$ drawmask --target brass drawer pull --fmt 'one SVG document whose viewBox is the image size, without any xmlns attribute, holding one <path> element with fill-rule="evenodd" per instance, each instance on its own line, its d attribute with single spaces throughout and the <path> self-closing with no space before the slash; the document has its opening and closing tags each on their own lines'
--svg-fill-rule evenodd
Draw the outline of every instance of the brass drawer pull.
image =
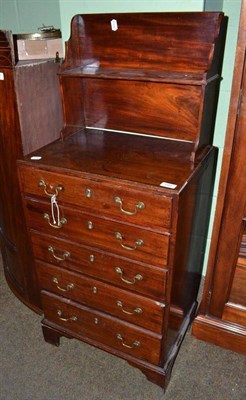
<svg viewBox="0 0 246 400">
<path fill-rule="evenodd" d="M 138 341 L 134 341 L 132 345 L 129 345 L 124 342 L 124 339 L 121 334 L 118 333 L 116 336 L 119 341 L 120 339 L 122 346 L 123 346 L 129 349 L 131 349 L 135 347 L 140 347 L 141 345 L 142 344 Z"/>
<path fill-rule="evenodd" d="M 44 180 L 45 179 L 40 179 L 39 184 L 39 186 L 44 188 L 44 193 L 48 196 L 52 197 L 54 195 L 57 197 L 60 191 L 64 190 L 63 186 L 61 185 L 60 185 L 53 187 L 50 186 L 50 189 L 55 191 L 53 192 L 55 193 L 49 193 L 47 190 L 47 185 Z"/>
<path fill-rule="evenodd" d="M 131 312 L 124 309 L 123 306 L 122 302 L 119 300 L 117 300 L 116 303 L 117 306 L 120 307 L 123 313 L 130 315 L 138 314 L 138 315 L 143 313 L 141 312 L 143 312 L 141 308 L 138 307 L 136 308 L 132 311 Z"/>
<path fill-rule="evenodd" d="M 116 274 L 117 272 L 120 276 L 121 280 L 127 284 L 128 284 L 132 285 L 136 283 L 136 281 L 140 281 L 144 278 L 143 277 L 141 274 L 134 275 L 136 276 L 131 280 L 129 280 L 123 277 L 124 271 L 119 267 L 117 267 L 115 268 Z"/>
<path fill-rule="evenodd" d="M 145 208 L 145 204 L 142 202 L 138 202 L 135 206 L 135 207 L 134 211 L 128 211 L 123 208 L 123 202 L 120 197 L 116 196 L 114 198 L 114 202 L 120 206 L 120 208 L 121 212 L 127 215 L 134 215 L 136 214 L 138 210 L 143 210 Z"/>
<path fill-rule="evenodd" d="M 67 219 L 65 218 L 61 218 L 58 224 L 53 224 L 50 222 L 50 218 L 48 214 L 46 212 L 44 215 L 44 219 L 46 219 L 47 220 L 49 225 L 54 228 L 57 229 L 58 229 L 62 228 L 62 224 L 63 225 L 67 223 Z"/>
<path fill-rule="evenodd" d="M 66 318 L 62 317 L 62 312 L 61 310 L 57 310 L 57 314 L 59 319 L 62 321 L 68 322 L 69 321 L 77 321 L 78 318 L 76 316 L 72 316 L 68 318 Z"/>
<path fill-rule="evenodd" d="M 59 283 L 57 278 L 55 277 L 53 277 L 52 280 L 52 282 L 56 284 L 56 286 L 60 291 L 65 292 L 66 292 L 74 288 L 74 284 L 72 283 L 68 283 L 66 287 L 67 288 L 63 288 L 59 286 Z"/>
<path fill-rule="evenodd" d="M 116 239 L 122 242 L 121 243 L 120 242 L 121 247 L 127 250 L 132 251 L 137 249 L 137 246 L 142 246 L 144 245 L 144 241 L 141 239 L 139 239 L 135 240 L 135 246 L 133 247 L 126 245 L 121 241 L 123 241 L 123 238 L 120 232 L 115 232 L 115 234 L 114 234 Z"/>
<path fill-rule="evenodd" d="M 63 255 L 61 256 L 63 257 L 60 257 L 56 255 L 55 254 L 55 250 L 52 246 L 48 246 L 48 251 L 51 252 L 52 255 L 55 260 L 59 261 L 63 261 L 67 258 L 70 257 L 70 252 L 68 251 L 64 251 Z"/>
</svg>

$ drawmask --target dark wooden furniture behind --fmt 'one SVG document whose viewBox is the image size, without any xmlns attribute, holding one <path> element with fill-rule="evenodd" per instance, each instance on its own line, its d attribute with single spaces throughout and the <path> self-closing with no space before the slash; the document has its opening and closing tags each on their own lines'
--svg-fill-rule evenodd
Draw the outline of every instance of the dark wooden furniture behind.
<svg viewBox="0 0 246 400">
<path fill-rule="evenodd" d="M 193 336 L 241 353 L 246 354 L 246 205 L 245 201 L 246 183 L 246 51 L 246 0 L 243 0 L 242 6 L 236 56 L 232 91 L 223 160 L 217 207 L 207 274 L 203 299 L 198 315 L 193 325 Z"/>
<path fill-rule="evenodd" d="M 21 197 L 19 189 L 16 164 L 16 159 L 54 140 L 59 137 L 59 130 L 62 126 L 62 113 L 59 89 L 59 82 L 57 78 L 57 66 L 54 61 L 18 62 L 13 39 L 11 32 L 0 31 L 0 72 L 1 76 L 0 83 L 0 245 L 6 278 L 10 287 L 19 298 L 27 305 L 37 311 L 41 310 L 40 298 L 31 250 L 27 251 L 31 246 L 25 228 L 24 214 L 21 205 Z"/>
<path fill-rule="evenodd" d="M 38 275 L 44 315 L 42 324 L 45 340 L 58 345 L 60 336 L 75 337 L 125 359 L 131 364 L 141 369 L 151 381 L 165 387 L 182 340 L 196 310 L 196 298 L 200 282 L 216 160 L 216 150 L 211 145 L 220 77 L 225 31 L 225 19 L 221 13 L 148 13 L 144 14 L 91 15 L 76 15 L 71 22 L 71 36 L 66 45 L 66 58 L 59 71 L 64 117 L 61 139 L 34 152 L 19 161 L 19 173 L 26 218 Z"/>
</svg>

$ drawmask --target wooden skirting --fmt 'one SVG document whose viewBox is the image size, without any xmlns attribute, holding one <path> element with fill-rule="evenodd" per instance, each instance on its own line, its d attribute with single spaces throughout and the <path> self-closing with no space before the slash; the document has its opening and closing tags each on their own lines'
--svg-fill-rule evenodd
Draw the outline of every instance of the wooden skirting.
<svg viewBox="0 0 246 400">
<path fill-rule="evenodd" d="M 192 325 L 192 335 L 196 338 L 222 347 L 242 354 L 246 354 L 246 329 L 239 325 L 226 322 L 209 316 L 198 315 Z"/>
</svg>

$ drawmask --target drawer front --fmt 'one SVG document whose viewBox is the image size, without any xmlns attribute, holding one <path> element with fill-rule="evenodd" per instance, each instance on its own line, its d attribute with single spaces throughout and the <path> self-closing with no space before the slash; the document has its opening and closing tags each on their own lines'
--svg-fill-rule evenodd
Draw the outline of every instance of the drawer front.
<svg viewBox="0 0 246 400">
<path fill-rule="evenodd" d="M 164 314 L 164 304 L 126 291 L 91 278 L 68 271 L 61 268 L 40 262 L 36 262 L 37 270 L 41 289 L 44 289 L 69 298 L 85 305 L 115 316 L 158 333 L 162 333 L 162 326 Z"/>
<path fill-rule="evenodd" d="M 41 260 L 64 268 L 70 270 L 88 275 L 116 285 L 129 290 L 165 301 L 166 297 L 167 270 L 161 269 L 139 263 L 134 262 L 84 246 L 79 246 L 67 241 L 60 240 L 56 238 L 32 232 L 31 237 L 34 254 L 36 258 Z"/>
<path fill-rule="evenodd" d="M 42 301 L 44 309 L 44 313 L 45 319 L 59 326 L 68 333 L 74 334 L 78 337 L 91 339 L 107 345 L 116 350 L 129 354 L 134 357 L 144 360 L 153 364 L 158 365 L 160 357 L 161 345 L 161 336 L 157 335 L 127 323 L 122 322 L 116 318 L 110 317 L 104 314 L 80 305 L 67 299 L 43 292 L 42 295 Z"/>
<path fill-rule="evenodd" d="M 26 194 L 41 196 L 47 199 L 50 198 L 49 194 L 57 193 L 57 200 L 61 203 L 65 203 L 78 206 L 90 212 L 101 214 L 131 223 L 145 226 L 163 228 L 169 228 L 171 224 L 171 215 L 172 199 L 164 195 L 133 190 L 119 184 L 110 184 L 100 180 L 84 179 L 49 172 L 32 168 L 20 167 L 23 190 Z M 42 181 L 42 186 L 39 185 Z"/>
<path fill-rule="evenodd" d="M 163 266 L 167 265 L 168 257 L 169 235 L 142 229 L 129 225 L 127 225 L 75 211 L 69 208 L 60 207 L 60 219 L 62 222 L 65 217 L 65 223 L 58 229 L 50 224 L 52 224 L 51 208 L 49 203 L 43 203 L 29 200 L 27 201 L 28 219 L 29 227 L 48 234 L 53 235 L 82 244 L 98 247 L 135 260 L 158 265 Z"/>
</svg>

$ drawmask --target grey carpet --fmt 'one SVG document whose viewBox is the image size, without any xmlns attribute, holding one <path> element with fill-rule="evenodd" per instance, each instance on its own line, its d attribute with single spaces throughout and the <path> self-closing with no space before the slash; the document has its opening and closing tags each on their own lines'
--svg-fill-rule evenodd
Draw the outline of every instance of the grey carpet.
<svg viewBox="0 0 246 400">
<path fill-rule="evenodd" d="M 60 347 L 56 347 L 46 343 L 43 339 L 40 326 L 41 317 L 37 315 L 27 308 L 12 294 L 7 285 L 0 264 L 0 400 L 169 400 L 246 400 L 246 357 L 197 340 L 187 334 L 175 364 L 170 383 L 165 395 L 161 388 L 149 382 L 140 371 L 128 365 L 125 361 L 78 341 L 62 338 Z"/>
</svg>

